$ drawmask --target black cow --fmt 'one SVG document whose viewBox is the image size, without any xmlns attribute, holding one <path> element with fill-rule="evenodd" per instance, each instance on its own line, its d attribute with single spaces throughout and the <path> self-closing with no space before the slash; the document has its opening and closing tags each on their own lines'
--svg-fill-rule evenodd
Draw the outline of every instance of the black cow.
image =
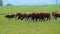
<svg viewBox="0 0 60 34">
<path fill-rule="evenodd" d="M 29 14 L 25 13 L 20 16 L 18 18 L 22 20 L 25 19 L 26 20 L 30 20 L 28 19 L 32 16 L 30 15 L 32 14 L 28 13 Z"/>
</svg>

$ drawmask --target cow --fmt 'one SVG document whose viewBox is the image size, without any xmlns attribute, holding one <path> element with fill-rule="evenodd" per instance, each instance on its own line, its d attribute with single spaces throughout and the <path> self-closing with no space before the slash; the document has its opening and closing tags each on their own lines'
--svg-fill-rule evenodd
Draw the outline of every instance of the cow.
<svg viewBox="0 0 60 34">
<path fill-rule="evenodd" d="M 7 18 L 15 18 L 20 15 L 22 14 L 20 13 L 12 13 L 5 16 Z"/>
<path fill-rule="evenodd" d="M 21 15 L 21 20 L 25 19 L 26 20 L 30 20 L 28 19 L 32 16 L 31 15 L 30 13 L 25 13 Z M 18 18 L 20 19 L 20 15 Z"/>
<path fill-rule="evenodd" d="M 57 18 L 60 18 L 60 12 L 58 11 L 54 11 L 56 12 L 52 12 L 52 14 L 53 18 L 57 20 Z"/>
<path fill-rule="evenodd" d="M 32 16 L 31 17 L 34 23 L 34 20 L 37 22 L 39 18 L 39 22 L 42 18 L 42 16 L 40 12 L 36 12 L 32 13 Z"/>
<path fill-rule="evenodd" d="M 49 12 L 43 12 L 43 15 L 42 15 L 45 20 L 46 18 L 46 22 L 48 19 L 50 22 L 51 17 L 51 13 Z"/>
</svg>

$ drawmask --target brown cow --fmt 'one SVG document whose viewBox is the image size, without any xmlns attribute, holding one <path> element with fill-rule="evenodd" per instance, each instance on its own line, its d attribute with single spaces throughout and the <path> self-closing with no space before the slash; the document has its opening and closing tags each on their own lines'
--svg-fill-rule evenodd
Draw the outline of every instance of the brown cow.
<svg viewBox="0 0 60 34">
<path fill-rule="evenodd" d="M 7 18 L 14 18 L 22 14 L 20 13 L 12 13 L 5 16 Z"/>
<path fill-rule="evenodd" d="M 58 16 L 60 19 L 60 12 L 58 11 L 54 12 L 52 12 L 52 14 L 53 18 L 57 20 Z"/>
</svg>

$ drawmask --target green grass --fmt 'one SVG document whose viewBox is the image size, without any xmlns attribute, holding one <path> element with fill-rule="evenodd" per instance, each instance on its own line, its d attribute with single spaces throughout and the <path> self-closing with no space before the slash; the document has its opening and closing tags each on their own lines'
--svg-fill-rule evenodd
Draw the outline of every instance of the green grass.
<svg viewBox="0 0 60 34">
<path fill-rule="evenodd" d="M 4 17 L 4 16 L 9 13 L 22 12 L 20 13 L 29 12 L 53 12 L 58 10 L 59 12 L 60 10 L 60 5 L 47 5 L 43 6 L 6 6 L 0 7 L 0 34 L 60 34 L 60 19 L 56 20 L 52 20 L 51 18 L 51 21 L 41 22 L 31 22 L 31 23 L 27 21 L 24 21 L 23 19 L 23 21 L 15 19 L 16 18 L 12 19 L 8 19 Z"/>
</svg>

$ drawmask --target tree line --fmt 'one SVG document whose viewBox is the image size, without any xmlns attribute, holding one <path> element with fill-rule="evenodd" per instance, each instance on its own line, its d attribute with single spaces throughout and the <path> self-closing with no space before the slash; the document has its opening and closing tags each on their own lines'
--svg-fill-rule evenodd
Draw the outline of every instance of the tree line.
<svg viewBox="0 0 60 34">
<path fill-rule="evenodd" d="M 3 6 L 3 2 L 4 1 L 0 0 L 0 6 Z M 11 6 L 13 5 L 9 3 L 5 6 Z"/>
</svg>

